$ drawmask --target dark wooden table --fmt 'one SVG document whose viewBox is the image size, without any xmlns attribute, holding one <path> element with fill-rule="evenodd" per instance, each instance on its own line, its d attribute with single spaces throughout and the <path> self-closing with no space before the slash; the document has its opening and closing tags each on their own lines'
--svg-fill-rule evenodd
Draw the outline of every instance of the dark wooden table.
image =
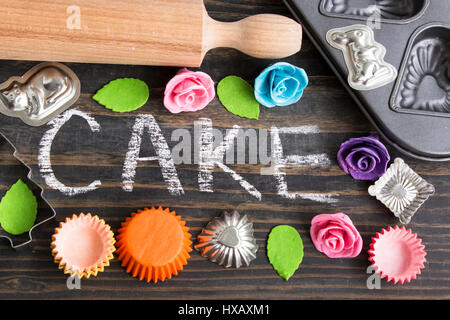
<svg viewBox="0 0 450 320">
<path fill-rule="evenodd" d="M 341 171 L 337 164 L 336 155 L 340 143 L 351 137 L 366 136 L 374 131 L 309 40 L 305 39 L 301 53 L 284 60 L 304 68 L 309 75 L 310 83 L 301 101 L 293 106 L 271 109 L 261 108 L 260 120 L 247 120 L 231 115 L 216 101 L 199 113 L 171 115 L 162 106 L 163 88 L 177 68 L 68 64 L 79 76 L 83 86 L 81 98 L 74 107 L 95 117 L 102 127 L 101 133 L 92 134 L 83 120 L 75 117 L 60 131 L 53 144 L 51 159 L 55 173 L 62 182 L 74 186 L 81 186 L 100 178 L 103 184 L 95 191 L 70 197 L 48 187 L 39 172 L 37 158 L 38 144 L 48 127 L 30 128 L 18 121 L 1 116 L 2 131 L 14 142 L 23 161 L 32 168 L 34 180 L 41 186 L 57 214 L 57 218 L 35 229 L 32 245 L 14 251 L 5 240 L 0 241 L 0 299 L 34 298 L 39 299 L 274 299 L 446 299 L 450 298 L 450 218 L 448 211 L 450 193 L 449 164 L 425 162 L 403 157 L 410 166 L 436 187 L 436 194 L 422 207 L 409 226 L 422 238 L 428 254 L 426 268 L 418 278 L 405 286 L 382 282 L 381 290 L 370 290 L 366 287 L 368 260 L 367 252 L 372 236 L 383 228 L 399 222 L 381 203 L 367 194 L 368 182 L 356 181 Z M 92 212 L 105 219 L 115 232 L 124 218 L 137 209 L 152 205 L 170 207 L 187 220 L 193 239 L 210 219 L 223 211 L 237 209 L 253 220 L 259 249 L 257 258 L 247 269 L 226 269 L 208 261 L 194 251 L 185 270 L 172 280 L 156 284 L 139 281 L 127 274 L 115 258 L 105 272 L 81 283 L 81 290 L 67 290 L 66 277 L 53 261 L 49 246 L 54 228 L 67 217 L 82 212 Z M 136 115 L 153 114 L 172 148 L 176 143 L 170 141 L 171 132 L 178 127 L 193 130 L 194 121 L 202 117 L 211 118 L 213 126 L 223 130 L 236 124 L 244 128 L 269 129 L 273 127 L 316 125 L 320 132 L 312 137 L 282 136 L 285 154 L 326 153 L 331 160 L 331 166 L 319 167 L 307 166 L 286 170 L 289 192 L 320 192 L 334 194 L 338 201 L 334 203 L 321 203 L 304 199 L 289 200 L 278 196 L 274 177 L 260 175 L 261 164 L 230 165 L 263 194 L 261 202 L 251 196 L 228 175 L 216 167 L 214 175 L 214 193 L 200 193 L 197 180 L 198 166 L 194 164 L 176 165 L 185 194 L 181 196 L 170 196 L 164 183 L 159 166 L 154 162 L 140 162 L 133 193 L 122 191 L 121 174 L 132 126 Z M 361 233 L 364 241 L 363 252 L 356 259 L 330 259 L 314 249 L 309 234 L 310 221 L 318 213 L 347 212 Z M 301 233 L 305 248 L 305 256 L 300 268 L 288 282 L 277 276 L 266 256 L 266 238 L 271 228 L 280 224 L 291 224 Z M 135 77 L 146 81 L 151 87 L 150 101 L 141 109 L 128 114 L 113 113 L 96 104 L 91 97 L 102 85 L 118 77 Z M 251 83 L 262 69 L 275 61 L 254 59 L 230 49 L 218 49 L 207 54 L 201 69 L 210 74 L 216 82 L 228 75 L 239 75 Z M 212 17 L 226 21 L 236 20 L 251 14 L 274 13 L 291 16 L 280 0 L 245 0 L 237 1 L 207 0 L 206 5 Z M 26 177 L 28 170 L 12 156 L 13 149 L 5 140 L 0 139 L 0 196 L 20 177 L 32 184 Z M 13 75 L 22 75 L 36 62 L 1 61 L 0 66 L 0 82 Z M 42 218 L 51 212 L 41 199 L 38 213 Z M 143 154 L 154 155 L 147 137 Z M 401 155 L 389 147 L 392 158 Z"/>
</svg>

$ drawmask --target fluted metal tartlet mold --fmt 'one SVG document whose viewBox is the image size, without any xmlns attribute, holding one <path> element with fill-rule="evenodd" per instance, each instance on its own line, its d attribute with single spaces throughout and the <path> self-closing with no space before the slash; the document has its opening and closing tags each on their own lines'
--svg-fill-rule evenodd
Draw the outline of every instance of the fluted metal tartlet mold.
<svg viewBox="0 0 450 320">
<path fill-rule="evenodd" d="M 387 169 L 386 173 L 377 180 L 374 185 L 369 187 L 368 191 L 370 195 L 375 197 L 387 207 L 399 219 L 402 224 L 408 224 L 413 216 L 428 198 L 435 193 L 435 187 L 429 183 L 415 172 L 400 158 L 396 158 L 393 164 Z"/>
<path fill-rule="evenodd" d="M 219 217 L 213 218 L 197 237 L 197 242 L 194 246 L 196 250 L 200 251 L 201 255 L 206 257 L 211 261 L 228 268 L 230 267 L 239 268 L 244 265 L 249 266 L 250 262 L 256 258 L 256 254 L 258 247 L 254 235 L 253 224 L 248 219 L 246 215 L 242 216 L 236 211 L 232 213 L 224 213 Z"/>
</svg>

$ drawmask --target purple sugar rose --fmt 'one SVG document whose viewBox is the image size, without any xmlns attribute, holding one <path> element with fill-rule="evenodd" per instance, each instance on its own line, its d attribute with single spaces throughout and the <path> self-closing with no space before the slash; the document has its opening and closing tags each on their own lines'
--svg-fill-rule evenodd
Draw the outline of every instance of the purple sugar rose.
<svg viewBox="0 0 450 320">
<path fill-rule="evenodd" d="M 390 156 L 385 146 L 380 142 L 376 136 L 370 136 L 368 137 L 353 138 L 341 144 L 337 157 L 339 165 L 343 171 L 351 175 L 354 179 L 361 180 L 376 180 L 386 172 L 387 166 L 390 160 Z"/>
</svg>

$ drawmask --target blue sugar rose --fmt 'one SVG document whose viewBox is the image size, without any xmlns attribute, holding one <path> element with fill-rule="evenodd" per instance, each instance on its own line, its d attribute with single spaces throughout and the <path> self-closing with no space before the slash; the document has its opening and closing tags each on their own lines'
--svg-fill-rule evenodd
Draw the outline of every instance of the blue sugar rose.
<svg viewBox="0 0 450 320">
<path fill-rule="evenodd" d="M 308 83 L 308 78 L 306 72 L 300 68 L 285 62 L 279 62 L 268 67 L 256 78 L 254 88 L 255 86 L 255 97 L 260 104 L 270 108 L 276 106 L 285 106 L 293 104 L 300 100 L 304 89 Z"/>
</svg>

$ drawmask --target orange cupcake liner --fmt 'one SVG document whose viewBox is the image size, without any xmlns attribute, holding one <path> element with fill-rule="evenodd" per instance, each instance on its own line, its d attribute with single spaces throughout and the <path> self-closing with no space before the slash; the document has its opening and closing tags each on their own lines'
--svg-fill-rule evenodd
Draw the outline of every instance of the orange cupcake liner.
<svg viewBox="0 0 450 320">
<path fill-rule="evenodd" d="M 99 272 L 103 272 L 105 267 L 110 265 L 110 261 L 113 257 L 115 239 L 110 227 L 105 221 L 97 216 L 93 216 L 89 213 L 86 215 L 82 213 L 78 216 L 74 214 L 71 218 L 66 218 L 65 222 L 61 222 L 59 227 L 55 229 L 52 239 L 51 247 L 54 258 L 54 262 L 58 264 L 60 269 L 64 269 L 64 273 L 73 276 L 77 275 L 80 279 L 84 277 L 88 278 L 92 275 L 96 277 Z"/>
<path fill-rule="evenodd" d="M 126 267 L 126 272 L 137 278 L 148 282 L 152 281 L 155 283 L 169 279 L 183 269 L 190 257 L 189 252 L 192 252 L 191 243 L 191 235 L 185 221 L 173 211 L 160 207 L 156 210 L 153 206 L 151 209 L 138 210 L 138 213 L 133 213 L 122 223 L 122 227 L 118 230 L 117 241 L 117 251 L 122 267 Z"/>
<path fill-rule="evenodd" d="M 424 267 L 426 252 L 421 239 L 417 237 L 417 234 L 413 233 L 411 229 L 406 230 L 404 226 L 400 228 L 397 225 L 393 228 L 388 226 L 388 230 L 382 229 L 381 233 L 377 233 L 375 237 L 372 238 L 372 242 L 370 246 L 369 255 L 369 260 L 377 273 L 380 273 L 381 279 L 385 278 L 388 282 L 392 281 L 395 284 L 399 282 L 402 284 L 416 278 Z"/>
</svg>

